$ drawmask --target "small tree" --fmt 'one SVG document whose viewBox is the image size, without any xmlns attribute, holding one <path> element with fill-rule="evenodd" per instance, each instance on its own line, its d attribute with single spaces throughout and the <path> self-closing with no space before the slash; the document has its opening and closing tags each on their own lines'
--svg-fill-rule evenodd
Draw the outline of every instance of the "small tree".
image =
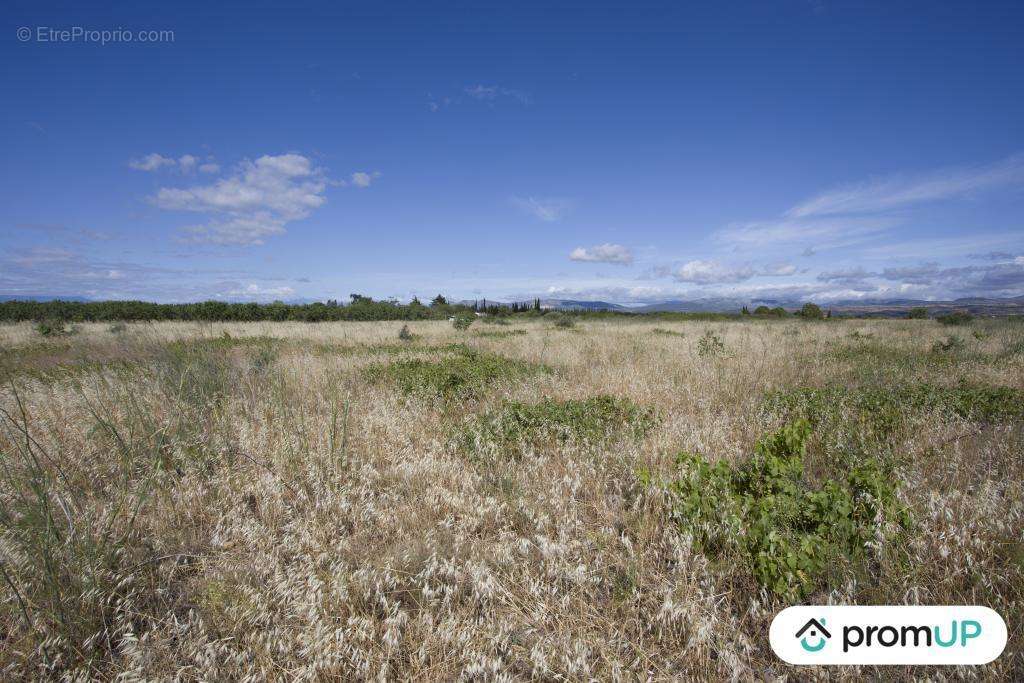
<svg viewBox="0 0 1024 683">
<path fill-rule="evenodd" d="M 749 308 L 745 305 L 741 308 L 741 315 L 751 315 Z"/>
<path fill-rule="evenodd" d="M 444 306 L 448 303 L 444 296 L 439 293 L 431 302 L 431 306 Z"/>
<path fill-rule="evenodd" d="M 803 305 L 798 314 L 805 319 L 822 319 L 824 316 L 822 309 L 814 303 L 808 302 Z"/>
<path fill-rule="evenodd" d="M 453 318 L 452 323 L 453 327 L 458 330 L 466 330 L 471 326 L 475 318 L 472 316 L 464 314 L 459 314 Z"/>
<path fill-rule="evenodd" d="M 928 312 L 927 308 L 923 307 L 914 307 L 909 310 L 907 316 L 910 319 L 928 319 Z"/>
<path fill-rule="evenodd" d="M 758 316 L 769 315 L 772 313 L 772 309 L 765 305 L 758 305 L 754 311 L 754 315 L 760 315 Z"/>
<path fill-rule="evenodd" d="M 966 311 L 958 310 L 943 315 L 937 316 L 936 320 L 945 325 L 964 325 L 970 323 L 973 319 L 973 315 Z"/>
</svg>

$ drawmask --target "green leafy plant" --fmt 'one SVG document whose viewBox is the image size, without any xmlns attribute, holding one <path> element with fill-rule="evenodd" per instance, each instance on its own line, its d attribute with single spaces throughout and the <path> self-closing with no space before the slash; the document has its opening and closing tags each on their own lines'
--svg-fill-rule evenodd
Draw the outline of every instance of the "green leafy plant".
<svg viewBox="0 0 1024 683">
<path fill-rule="evenodd" d="M 412 342 L 416 340 L 418 336 L 412 333 L 409 329 L 407 324 L 403 324 L 398 335 L 399 339 L 404 342 Z"/>
<path fill-rule="evenodd" d="M 721 338 L 716 334 L 710 330 L 706 330 L 702 337 L 698 340 L 697 345 L 698 355 L 702 358 L 712 358 L 722 356 L 725 352 L 725 345 Z"/>
<path fill-rule="evenodd" d="M 557 328 L 564 329 L 569 329 L 575 327 L 575 321 L 572 316 L 559 312 L 551 313 L 546 316 L 549 321 Z"/>
<path fill-rule="evenodd" d="M 671 502 L 671 516 L 682 532 L 689 534 L 698 548 L 712 557 L 738 558 L 762 586 L 787 599 L 797 599 L 832 583 L 848 568 L 864 566 L 866 545 L 881 533 L 892 532 L 884 523 L 889 520 L 898 532 L 910 522 L 897 504 L 890 471 L 877 459 L 864 459 L 838 479 L 829 479 L 814 487 L 803 478 L 803 461 L 812 426 L 800 419 L 761 439 L 749 461 L 734 466 L 722 460 L 714 464 L 697 455 L 685 453 L 678 456 L 678 477 L 663 485 Z"/>
<path fill-rule="evenodd" d="M 524 336 L 528 333 L 520 328 L 515 330 L 485 330 L 476 332 L 475 336 L 484 338 L 501 339 L 519 336 Z"/>
<path fill-rule="evenodd" d="M 932 347 L 932 353 L 954 353 L 964 350 L 966 345 L 963 339 L 957 336 L 951 335 L 944 340 L 936 341 Z"/>
<path fill-rule="evenodd" d="M 937 316 L 936 320 L 942 324 L 954 326 L 961 325 L 965 325 L 971 322 L 975 317 L 968 312 L 964 311 L 953 311 L 949 313 Z"/>
<path fill-rule="evenodd" d="M 35 328 L 39 336 L 48 337 L 66 336 L 75 333 L 74 327 L 69 327 L 63 319 L 49 318 L 36 321 Z"/>
<path fill-rule="evenodd" d="M 656 419 L 653 409 L 638 405 L 630 400 L 606 395 L 579 400 L 572 399 L 561 401 L 546 397 L 538 403 L 507 402 L 499 409 L 481 416 L 472 417 L 458 430 L 455 440 L 461 450 L 468 453 L 492 452 L 511 457 L 520 452 L 526 446 L 536 446 L 548 442 L 598 443 L 609 439 L 623 437 L 641 438 L 655 425 Z"/>
<path fill-rule="evenodd" d="M 821 308 L 816 304 L 809 302 L 803 305 L 798 313 L 801 318 L 809 320 L 818 320 L 823 319 L 825 315 Z"/>
<path fill-rule="evenodd" d="M 923 307 L 913 307 L 908 310 L 907 317 L 909 319 L 928 319 L 928 312 L 927 308 Z"/>
<path fill-rule="evenodd" d="M 460 314 L 452 317 L 452 326 L 457 330 L 463 331 L 469 328 L 473 323 L 475 319 L 473 316 L 465 314 Z"/>
<path fill-rule="evenodd" d="M 789 420 L 804 419 L 834 440 L 836 435 L 845 434 L 856 440 L 872 439 L 889 443 L 894 435 L 904 430 L 913 416 L 929 411 L 938 411 L 981 422 L 1005 422 L 1024 419 L 1024 392 L 1015 388 L 962 382 L 954 386 L 943 386 L 925 383 L 870 386 L 851 388 L 834 384 L 819 388 L 803 388 L 769 393 L 764 400 L 764 409 L 770 415 L 777 415 Z"/>
<path fill-rule="evenodd" d="M 403 359 L 387 364 L 373 364 L 366 369 L 366 376 L 371 382 L 390 381 L 396 384 L 403 393 L 431 395 L 448 398 L 461 398 L 479 394 L 498 381 L 520 378 L 535 374 L 551 372 L 547 367 L 463 347 L 456 347 L 454 355 L 435 360 L 413 359 Z"/>
</svg>

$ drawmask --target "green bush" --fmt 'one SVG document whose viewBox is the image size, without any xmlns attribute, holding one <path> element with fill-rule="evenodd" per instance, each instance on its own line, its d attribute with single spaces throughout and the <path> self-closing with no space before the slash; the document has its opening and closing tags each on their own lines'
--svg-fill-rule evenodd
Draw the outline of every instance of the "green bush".
<svg viewBox="0 0 1024 683">
<path fill-rule="evenodd" d="M 914 307 L 908 310 L 907 317 L 909 319 L 928 319 L 928 312 L 927 308 L 923 307 Z"/>
<path fill-rule="evenodd" d="M 481 319 L 483 323 L 490 325 L 507 326 L 511 324 L 506 317 L 492 315 L 488 315 Z"/>
<path fill-rule="evenodd" d="M 654 410 L 636 404 L 628 399 L 604 395 L 590 398 L 562 401 L 546 398 L 537 403 L 506 402 L 499 410 L 484 415 L 472 417 L 459 431 L 455 441 L 463 451 L 474 454 L 486 450 L 511 457 L 520 452 L 524 446 L 535 446 L 548 442 L 598 443 L 612 438 L 623 437 L 642 438 L 656 422 Z"/>
<path fill-rule="evenodd" d="M 515 330 L 489 330 L 479 331 L 475 333 L 475 336 L 485 338 L 499 339 L 508 338 L 516 336 L 524 336 L 528 333 L 520 328 Z"/>
<path fill-rule="evenodd" d="M 965 349 L 965 343 L 963 339 L 957 336 L 951 335 L 944 340 L 937 341 L 932 345 L 932 353 L 951 353 L 961 351 Z"/>
<path fill-rule="evenodd" d="M 40 336 L 47 337 L 67 336 L 75 332 L 75 328 L 69 328 L 65 320 L 52 319 L 42 319 L 36 322 L 35 329 Z"/>
<path fill-rule="evenodd" d="M 754 311 L 754 315 L 762 316 L 781 317 L 785 317 L 787 313 L 784 308 L 780 307 L 769 308 L 767 305 L 758 305 Z"/>
<path fill-rule="evenodd" d="M 471 315 L 461 314 L 452 318 L 452 326 L 457 330 L 466 330 L 473 324 L 475 317 Z"/>
<path fill-rule="evenodd" d="M 435 360 L 405 359 L 386 364 L 373 364 L 366 369 L 366 376 L 370 382 L 393 381 L 403 393 L 432 395 L 447 398 L 462 398 L 480 394 L 495 382 L 520 378 L 539 373 L 551 372 L 547 367 L 467 348 L 463 346 L 455 349 L 454 355 Z"/>
<path fill-rule="evenodd" d="M 907 426 L 908 419 L 923 412 L 938 411 L 980 422 L 1006 422 L 1024 419 L 1024 391 L 1010 387 L 970 384 L 965 382 L 951 387 L 929 384 L 866 386 L 853 389 L 837 385 L 769 393 L 764 400 L 764 409 L 770 415 L 776 415 L 788 420 L 804 419 L 834 440 L 836 435 L 844 433 L 855 440 L 873 439 L 887 443 Z"/>
<path fill-rule="evenodd" d="M 574 318 L 567 314 L 559 312 L 549 313 L 546 317 L 556 328 L 565 329 L 569 329 L 575 327 L 575 322 Z"/>
<path fill-rule="evenodd" d="M 407 324 L 403 324 L 403 325 L 398 335 L 399 339 L 404 342 L 412 342 L 416 340 L 418 336 L 412 333 L 409 329 Z"/>
<path fill-rule="evenodd" d="M 947 325 L 964 325 L 969 323 L 975 318 L 971 314 L 965 311 L 953 311 L 949 313 L 937 316 L 936 320 L 942 324 Z"/>
<path fill-rule="evenodd" d="M 892 521 L 896 532 L 909 523 L 906 514 L 898 508 L 891 473 L 878 459 L 865 459 L 838 479 L 828 479 L 819 486 L 812 486 L 803 479 L 803 461 L 811 428 L 807 421 L 799 420 L 762 439 L 752 459 L 735 466 L 721 460 L 713 465 L 698 455 L 683 453 L 677 459 L 678 477 L 664 485 L 671 502 L 671 516 L 680 529 L 691 536 L 698 549 L 712 557 L 741 561 L 760 584 L 786 599 L 798 599 L 819 588 L 835 585 L 847 570 L 864 566 L 866 545 L 889 528 L 884 521 Z M 651 476 L 641 472 L 641 478 L 649 482 Z"/>
<path fill-rule="evenodd" d="M 798 313 L 801 318 L 811 320 L 818 320 L 823 319 L 825 315 L 820 307 L 816 304 L 809 302 L 803 305 Z"/>
<path fill-rule="evenodd" d="M 710 330 L 706 330 L 703 336 L 698 340 L 697 345 L 698 355 L 702 358 L 706 358 L 717 357 L 723 355 L 725 351 L 725 347 L 724 343 L 720 337 Z"/>
</svg>

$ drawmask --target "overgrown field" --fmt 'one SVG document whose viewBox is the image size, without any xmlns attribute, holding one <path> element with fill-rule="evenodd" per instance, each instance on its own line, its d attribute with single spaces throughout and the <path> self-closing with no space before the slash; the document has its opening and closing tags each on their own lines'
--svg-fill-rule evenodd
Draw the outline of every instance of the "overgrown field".
<svg viewBox="0 0 1024 683">
<path fill-rule="evenodd" d="M 91 324 L 40 331 L 28 324 L 0 326 L 0 677 L 205 680 L 522 679 L 1023 679 L 1024 670 L 1024 323 L 988 320 L 948 327 L 929 320 L 754 320 L 727 322 L 558 321 L 544 317 L 498 326 L 430 321 L 404 323 Z M 792 668 L 768 649 L 768 625 L 790 603 L 853 604 L 980 604 L 997 609 L 1009 625 L 1010 641 L 1001 659 L 980 668 Z"/>
</svg>

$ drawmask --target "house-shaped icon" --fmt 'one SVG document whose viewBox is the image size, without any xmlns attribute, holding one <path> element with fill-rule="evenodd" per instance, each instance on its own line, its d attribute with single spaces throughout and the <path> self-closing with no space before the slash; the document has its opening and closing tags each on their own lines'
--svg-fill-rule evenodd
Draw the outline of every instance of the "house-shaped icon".
<svg viewBox="0 0 1024 683">
<path fill-rule="evenodd" d="M 816 629 L 820 634 L 826 638 L 830 638 L 831 635 L 821 622 L 816 619 L 810 619 L 795 635 L 796 638 L 801 638 L 805 632 L 811 629 Z M 818 634 L 813 630 L 812 630 L 810 635 L 814 636 Z"/>
</svg>

